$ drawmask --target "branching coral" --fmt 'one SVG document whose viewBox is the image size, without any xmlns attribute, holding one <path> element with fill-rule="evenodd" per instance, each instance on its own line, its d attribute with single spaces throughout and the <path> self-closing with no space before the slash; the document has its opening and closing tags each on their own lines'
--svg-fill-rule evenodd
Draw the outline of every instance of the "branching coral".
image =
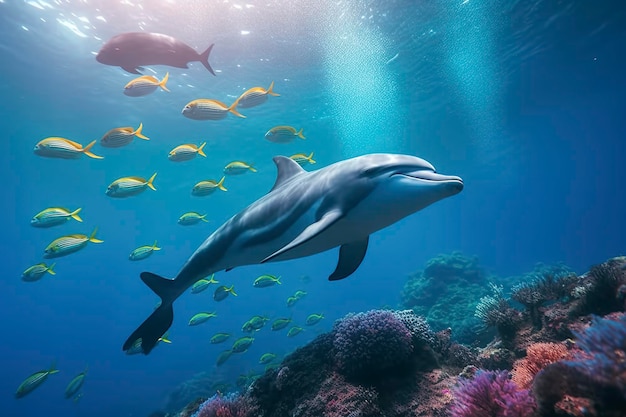
<svg viewBox="0 0 626 417">
<path fill-rule="evenodd" d="M 528 390 L 521 390 L 510 380 L 507 372 L 478 371 L 472 380 L 463 380 L 453 392 L 454 400 L 451 410 L 451 417 L 529 417 L 533 415 L 536 407 L 533 399 Z"/>
<path fill-rule="evenodd" d="M 619 263 L 614 261 L 608 261 L 608 262 L 592 267 L 587 276 L 588 281 L 587 285 L 581 288 L 581 302 L 576 312 L 578 314 L 584 315 L 589 314 L 605 315 L 612 312 L 625 311 L 626 304 L 626 270 L 621 268 Z"/>
<path fill-rule="evenodd" d="M 361 313 L 347 316 L 335 324 L 334 350 L 337 369 L 344 375 L 351 378 L 373 378 L 388 371 L 398 370 L 410 363 L 411 355 L 413 351 L 412 336 L 406 326 L 391 311 L 374 310 L 365 313 Z"/>
<path fill-rule="evenodd" d="M 482 322 L 485 327 L 495 327 L 500 335 L 504 340 L 508 340 L 513 337 L 521 318 L 520 314 L 517 310 L 513 309 L 503 295 L 503 287 L 494 284 L 490 284 L 492 290 L 492 294 L 481 298 L 475 310 L 474 315 Z"/>
<path fill-rule="evenodd" d="M 511 295 L 512 299 L 522 304 L 527 308 L 530 315 L 531 321 L 536 328 L 541 328 L 542 318 L 539 309 L 542 305 L 549 301 L 557 301 L 570 295 L 578 279 L 577 275 L 562 266 L 548 267 L 544 266 L 527 276 L 527 279 L 513 287 Z"/>
<path fill-rule="evenodd" d="M 520 387 L 526 389 L 530 388 L 535 375 L 542 369 L 548 365 L 557 361 L 567 358 L 571 353 L 565 345 L 556 343 L 536 343 L 529 346 L 526 350 L 526 357 L 516 361 L 512 371 L 512 380 Z"/>
</svg>

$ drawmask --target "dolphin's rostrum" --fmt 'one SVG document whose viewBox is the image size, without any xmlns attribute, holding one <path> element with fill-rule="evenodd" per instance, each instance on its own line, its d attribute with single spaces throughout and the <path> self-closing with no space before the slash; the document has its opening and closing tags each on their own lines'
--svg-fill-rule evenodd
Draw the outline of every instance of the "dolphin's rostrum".
<svg viewBox="0 0 626 417">
<path fill-rule="evenodd" d="M 148 272 L 141 273 L 141 278 L 161 299 L 161 305 L 132 333 L 122 347 L 125 351 L 140 340 L 143 353 L 148 354 L 173 322 L 173 302 L 197 281 L 215 272 L 245 265 L 301 258 L 340 246 L 338 265 L 328 279 L 337 280 L 347 277 L 357 269 L 365 255 L 370 234 L 386 227 L 411 214 L 435 202 L 458 193 L 464 188 L 460 177 L 440 175 L 429 162 L 413 156 L 397 154 L 370 154 L 338 162 L 314 172 L 307 172 L 291 159 L 281 156 L 273 158 L 278 170 L 276 182 L 270 192 L 259 199 L 227 221 L 204 241 L 202 245 L 193 253 L 173 281 Z"/>
</svg>

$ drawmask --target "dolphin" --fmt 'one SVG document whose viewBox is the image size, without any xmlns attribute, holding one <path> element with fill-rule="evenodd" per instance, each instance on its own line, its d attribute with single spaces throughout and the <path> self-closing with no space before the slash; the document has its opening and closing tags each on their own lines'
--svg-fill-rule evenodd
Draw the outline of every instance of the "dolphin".
<svg viewBox="0 0 626 417">
<path fill-rule="evenodd" d="M 129 73 L 141 74 L 137 68 L 147 65 L 166 65 L 179 68 L 188 68 L 188 62 L 200 61 L 212 75 L 216 75 L 208 61 L 209 55 L 214 45 L 213 43 L 203 52 L 199 54 L 192 48 L 183 42 L 167 35 L 157 33 L 137 32 L 131 32 L 116 35 L 104 44 L 96 56 L 97 61 L 105 65 L 119 66 Z"/>
<path fill-rule="evenodd" d="M 129 336 L 122 348 L 127 350 L 140 341 L 142 352 L 147 355 L 173 322 L 173 302 L 197 281 L 215 272 L 245 265 L 280 261 L 308 256 L 340 246 L 339 259 L 335 271 L 329 276 L 329 280 L 340 280 L 352 274 L 362 262 L 368 246 L 369 235 L 394 223 L 440 200 L 458 193 L 463 189 L 463 180 L 458 177 L 438 174 L 430 163 L 418 157 L 399 154 L 369 154 L 335 163 L 316 171 L 307 172 L 296 162 L 284 156 L 275 156 L 273 160 L 277 168 L 277 177 L 274 185 L 268 193 L 228 220 L 207 238 L 185 263 L 174 279 L 167 279 L 146 271 L 140 274 L 141 280 L 161 298 L 161 305 Z"/>
</svg>

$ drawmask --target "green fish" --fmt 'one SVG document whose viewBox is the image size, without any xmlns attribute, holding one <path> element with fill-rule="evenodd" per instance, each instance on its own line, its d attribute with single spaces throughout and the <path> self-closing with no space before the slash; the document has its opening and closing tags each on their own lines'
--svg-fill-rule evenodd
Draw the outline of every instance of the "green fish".
<svg viewBox="0 0 626 417">
<path fill-rule="evenodd" d="M 251 337 L 245 336 L 236 340 L 233 345 L 232 350 L 233 353 L 242 353 L 248 350 L 248 349 L 252 344 L 255 338 Z"/>
<path fill-rule="evenodd" d="M 31 220 L 30 224 L 35 227 L 46 228 L 64 224 L 72 218 L 79 222 L 83 221 L 78 214 L 83 209 L 79 208 L 71 212 L 65 208 L 55 207 L 47 208 L 35 215 Z"/>
<path fill-rule="evenodd" d="M 261 364 L 268 364 L 274 360 L 274 359 L 278 356 L 272 353 L 266 353 L 261 356 L 259 362 Z"/>
<path fill-rule="evenodd" d="M 272 331 L 277 331 L 283 329 L 289 325 L 292 321 L 292 319 L 290 318 L 278 318 L 272 323 L 271 327 Z"/>
<path fill-rule="evenodd" d="M 43 258 L 55 258 L 67 255 L 78 251 L 86 246 L 88 242 L 97 243 L 102 243 L 103 241 L 96 238 L 95 235 L 97 231 L 96 227 L 91 235 L 87 236 L 82 234 L 77 234 L 65 236 L 56 239 L 45 248 L 44 254 Z"/>
<path fill-rule="evenodd" d="M 217 288 L 214 293 L 213 297 L 215 301 L 221 301 L 228 297 L 229 294 L 233 294 L 231 295 L 236 296 L 238 295 L 234 292 L 234 285 L 230 287 L 227 287 L 223 285 Z"/>
<path fill-rule="evenodd" d="M 299 299 L 294 296 L 290 296 L 292 297 L 288 297 L 287 302 L 287 306 L 290 307 L 291 307 L 296 304 L 296 303 Z"/>
<path fill-rule="evenodd" d="M 280 363 L 276 362 L 274 363 L 270 363 L 265 366 L 264 371 L 265 372 L 278 368 L 280 365 Z"/>
<path fill-rule="evenodd" d="M 270 319 L 265 317 L 259 316 L 255 316 L 248 320 L 242 327 L 242 331 L 249 333 L 256 330 L 260 330 L 265 324 Z"/>
<path fill-rule="evenodd" d="M 49 375 L 60 372 L 55 369 L 55 364 L 53 363 L 49 370 L 42 370 L 35 373 L 31 375 L 22 382 L 19 386 L 15 394 L 16 399 L 22 398 L 40 386 L 47 379 Z"/>
<path fill-rule="evenodd" d="M 30 267 L 23 272 L 22 276 L 22 280 L 26 282 L 34 282 L 40 280 L 44 276 L 46 272 L 52 275 L 56 275 L 56 273 L 53 269 L 56 264 L 54 263 L 48 266 L 44 263 L 40 263 Z"/>
<path fill-rule="evenodd" d="M 87 367 L 85 370 L 72 379 L 66 388 L 65 393 L 65 398 L 68 399 L 75 397 L 79 392 L 82 387 L 83 386 L 87 371 Z"/>
<path fill-rule="evenodd" d="M 138 338 L 126 352 L 127 355 L 132 355 L 136 354 L 143 353 L 143 350 L 141 346 L 142 340 L 141 338 Z M 160 341 L 161 342 L 169 344 L 173 343 L 167 338 L 167 333 L 157 340 L 157 345 Z"/>
<path fill-rule="evenodd" d="M 300 299 L 307 295 L 307 292 L 300 290 L 298 290 L 294 295 L 295 298 Z"/>
<path fill-rule="evenodd" d="M 227 333 L 218 333 L 211 337 L 210 342 L 212 344 L 217 344 L 225 342 L 226 340 L 230 338 L 231 334 Z"/>
<path fill-rule="evenodd" d="M 202 221 L 204 222 L 208 222 L 208 220 L 206 220 L 206 214 L 203 215 L 196 212 L 187 212 L 180 216 L 178 220 L 178 224 L 186 226 L 190 225 L 194 225 L 197 224 Z"/>
<path fill-rule="evenodd" d="M 306 319 L 305 323 L 309 326 L 317 324 L 320 321 L 325 317 L 321 314 L 310 314 Z"/>
<path fill-rule="evenodd" d="M 287 334 L 288 337 L 293 337 L 302 332 L 304 329 L 300 327 L 296 326 L 295 326 L 291 328 L 290 328 Z"/>
<path fill-rule="evenodd" d="M 130 253 L 129 258 L 132 261 L 136 261 L 148 258 L 155 251 L 161 250 L 161 248 L 157 247 L 157 241 L 155 240 L 154 244 L 150 246 L 150 245 L 141 246 L 135 249 Z"/>
<path fill-rule="evenodd" d="M 209 320 L 209 319 L 218 316 L 216 315 L 218 314 L 214 313 L 201 312 L 196 314 L 189 320 L 188 326 L 194 326 L 199 325 Z"/>
<path fill-rule="evenodd" d="M 201 279 L 194 283 L 191 289 L 191 293 L 193 294 L 197 294 L 203 291 L 208 288 L 210 284 L 216 284 L 220 282 L 216 280 L 215 281 L 214 276 L 216 274 L 212 274 L 209 279 Z"/>
<path fill-rule="evenodd" d="M 221 366 L 223 364 L 232 356 L 233 352 L 232 350 L 228 350 L 221 352 L 217 359 L 216 364 L 217 366 Z"/>
<path fill-rule="evenodd" d="M 280 277 L 278 277 L 271 275 L 263 275 L 259 277 L 254 281 L 253 286 L 257 288 L 263 288 L 272 286 L 276 284 L 281 284 L 280 279 Z"/>
</svg>

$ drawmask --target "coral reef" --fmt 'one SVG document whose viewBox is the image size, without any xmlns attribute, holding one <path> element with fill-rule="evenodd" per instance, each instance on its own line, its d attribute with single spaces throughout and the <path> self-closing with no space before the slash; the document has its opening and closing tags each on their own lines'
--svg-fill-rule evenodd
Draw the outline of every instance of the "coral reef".
<svg viewBox="0 0 626 417">
<path fill-rule="evenodd" d="M 173 417 L 335 417 L 410 417 L 417 416 L 452 417 L 623 417 L 626 409 L 626 315 L 622 311 L 622 283 L 626 258 L 616 258 L 593 268 L 581 277 L 542 266 L 543 275 L 531 274 L 529 282 L 517 292 L 516 298 L 528 297 L 525 312 L 515 309 L 505 297 L 502 287 L 492 286 L 492 295 L 482 298 L 475 312 L 484 326 L 496 327 L 499 333 L 484 348 L 470 347 L 452 340 L 453 329 L 446 328 L 434 333 L 427 321 L 410 310 L 398 311 L 378 310 L 348 315 L 335 323 L 333 329 L 287 356 L 275 369 L 269 369 L 238 395 L 196 399 Z M 193 386 L 203 380 L 208 386 L 214 383 L 201 375 L 184 387 L 192 392 L 201 392 Z M 603 319 L 582 312 L 610 312 Z M 437 265 L 431 271 L 452 271 Z M 600 311 L 599 300 L 604 300 L 604 309 Z"/>
<path fill-rule="evenodd" d="M 534 415 L 536 407 L 534 400 L 527 389 L 521 389 L 509 379 L 508 371 L 495 372 L 491 371 L 478 371 L 473 379 L 460 381 L 459 385 L 453 391 L 454 401 L 450 410 L 452 417 L 530 417 Z"/>
<path fill-rule="evenodd" d="M 477 300 L 485 293 L 488 286 L 489 279 L 480 266 L 477 257 L 469 257 L 457 252 L 449 254 L 440 255 L 428 261 L 423 271 L 419 271 L 409 276 L 401 294 L 401 304 L 403 308 L 414 310 L 419 315 L 424 316 L 434 330 L 442 330 L 454 325 L 454 340 L 465 343 L 473 343 L 482 336 L 490 338 L 489 334 L 477 334 L 475 328 L 479 323 L 473 314 Z M 478 340 L 486 343 L 488 339 Z"/>
<path fill-rule="evenodd" d="M 406 370 L 409 364 L 413 350 L 412 335 L 404 324 L 391 311 L 376 310 L 368 312 L 350 315 L 339 321 L 335 326 L 334 348 L 335 352 L 334 358 L 337 369 L 348 378 L 365 379 L 375 379 L 387 372 Z"/>
<path fill-rule="evenodd" d="M 582 406 L 585 410 L 585 415 L 613 417 L 623 416 L 626 409 L 626 314 L 601 319 L 595 319 L 591 326 L 583 332 L 577 334 L 577 344 L 581 351 L 570 360 L 559 361 L 547 366 L 536 375 L 533 388 L 540 410 L 546 415 L 562 414 L 572 408 L 572 401 L 581 407 L 573 407 L 574 411 L 579 412 Z M 569 408 L 562 407 L 569 402 Z"/>
</svg>

